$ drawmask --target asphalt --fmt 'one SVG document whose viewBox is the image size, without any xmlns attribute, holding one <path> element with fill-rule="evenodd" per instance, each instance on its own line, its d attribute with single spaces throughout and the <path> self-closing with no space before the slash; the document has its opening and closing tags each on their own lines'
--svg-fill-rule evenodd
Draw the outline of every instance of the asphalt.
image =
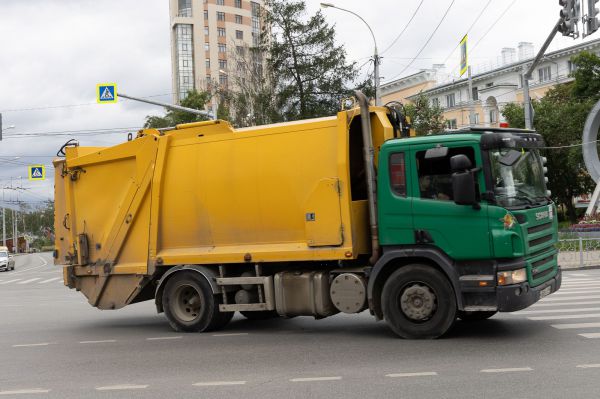
<svg viewBox="0 0 600 399">
<path fill-rule="evenodd" d="M 152 302 L 136 304 L 117 311 L 100 311 L 90 306 L 82 295 L 61 285 L 60 271 L 52 265 L 50 254 L 33 254 L 17 257 L 16 271 L 0 273 L 0 397 L 73 398 L 231 398 L 474 398 L 597 398 L 600 391 L 600 270 L 566 271 L 562 289 L 524 312 L 497 315 L 487 321 L 475 323 L 458 322 L 447 336 L 439 340 L 413 341 L 397 339 L 383 322 L 377 322 L 366 312 L 356 315 L 339 315 L 321 320 L 304 317 L 251 322 L 238 315 L 223 331 L 203 334 L 173 333 L 163 315 L 157 315 Z"/>
</svg>

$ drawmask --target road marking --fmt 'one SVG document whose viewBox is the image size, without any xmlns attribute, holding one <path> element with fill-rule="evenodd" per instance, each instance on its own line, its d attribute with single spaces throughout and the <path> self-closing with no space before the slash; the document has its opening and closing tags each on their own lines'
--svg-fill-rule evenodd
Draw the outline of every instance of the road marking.
<svg viewBox="0 0 600 399">
<path fill-rule="evenodd" d="M 590 276 L 588 274 L 580 273 L 569 273 L 569 276 L 584 277 Z"/>
<path fill-rule="evenodd" d="M 0 395 L 7 395 L 26 394 L 34 394 L 47 393 L 51 391 L 47 389 L 42 389 L 36 388 L 34 389 L 25 389 L 21 390 L 5 391 L 0 391 Z"/>
<path fill-rule="evenodd" d="M 511 368 L 491 369 L 486 369 L 480 370 L 480 372 L 485 373 L 497 373 L 514 372 L 533 371 L 533 369 L 529 367 L 526 367 L 522 368 Z"/>
<path fill-rule="evenodd" d="M 593 339 L 600 338 L 600 333 L 581 333 L 583 334 L 578 334 L 578 335 L 586 338 Z"/>
<path fill-rule="evenodd" d="M 564 298 L 565 297 L 558 297 L 560 298 L 552 297 L 548 297 L 543 299 L 542 301 L 547 302 L 558 302 L 562 301 L 579 300 L 584 299 L 582 300 L 593 299 L 600 299 L 600 295 L 585 295 L 583 296 L 576 296 Z M 558 293 L 553 294 L 554 295 Z"/>
<path fill-rule="evenodd" d="M 110 386 L 96 387 L 95 389 L 99 391 L 120 390 L 129 390 L 140 389 L 144 389 L 148 387 L 148 385 L 137 385 L 127 384 L 124 384 L 120 385 L 114 385 Z"/>
<path fill-rule="evenodd" d="M 583 305 L 600 305 L 600 301 L 579 301 L 577 302 L 553 303 L 537 303 L 531 307 L 532 309 L 540 307 L 551 307 L 562 306 Z"/>
<path fill-rule="evenodd" d="M 2 282 L 0 284 L 8 284 L 14 282 L 22 280 L 20 279 L 12 279 L 14 280 L 10 280 Z"/>
<path fill-rule="evenodd" d="M 584 364 L 582 365 L 577 365 L 576 368 L 600 368 L 600 364 Z"/>
<path fill-rule="evenodd" d="M 105 343 L 113 343 L 117 341 L 115 340 L 96 340 L 94 341 L 81 341 L 78 343 L 83 344 L 88 344 Z"/>
<path fill-rule="evenodd" d="M 589 281 L 595 281 L 595 279 L 589 278 L 564 278 L 563 280 L 566 282 L 572 282 Z"/>
<path fill-rule="evenodd" d="M 572 313 L 588 311 L 600 311 L 600 307 L 595 307 L 591 308 L 587 308 L 565 309 L 561 309 L 539 310 L 534 310 L 520 311 L 513 313 L 518 315 L 520 314 L 522 315 L 525 314 L 536 314 L 559 313 L 570 312 Z"/>
<path fill-rule="evenodd" d="M 21 274 L 28 271 L 33 270 L 39 269 L 44 267 L 48 265 L 47 261 L 40 256 L 37 257 L 44 263 L 42 265 L 29 268 L 28 269 L 18 270 L 15 272 L 12 273 L 14 274 Z"/>
<path fill-rule="evenodd" d="M 527 318 L 530 320 L 536 321 L 551 320 L 575 319 L 592 318 L 596 318 L 600 317 L 600 313 L 590 313 L 590 314 L 568 315 L 541 316 L 529 317 Z"/>
<path fill-rule="evenodd" d="M 430 376 L 438 376 L 437 372 L 416 372 L 414 373 L 401 373 L 389 374 L 385 376 L 388 377 L 395 378 L 402 377 L 409 377 Z"/>
<path fill-rule="evenodd" d="M 223 334 L 214 334 L 211 336 L 216 337 L 220 337 L 235 336 L 239 336 L 248 335 L 248 333 L 225 333 Z"/>
<path fill-rule="evenodd" d="M 245 385 L 247 381 L 217 381 L 213 382 L 204 382 L 194 383 L 193 386 L 224 386 L 241 385 Z"/>
<path fill-rule="evenodd" d="M 340 380 L 343 378 L 340 376 L 333 376 L 331 377 L 323 377 L 303 378 L 296 378 L 288 380 L 291 382 L 308 382 L 325 381 L 329 381 Z"/>
<path fill-rule="evenodd" d="M 557 329 L 570 329 L 591 328 L 600 328 L 600 323 L 574 323 L 572 324 L 558 324 L 550 325 L 553 327 Z"/>
<path fill-rule="evenodd" d="M 38 280 L 42 279 L 40 278 L 34 278 L 26 280 L 25 280 L 18 283 L 16 284 L 25 284 Z"/>
<path fill-rule="evenodd" d="M 155 337 L 147 338 L 145 339 L 149 341 L 160 340 L 169 340 L 180 339 L 183 337 L 181 336 L 173 336 L 169 337 Z"/>
<path fill-rule="evenodd" d="M 574 291 L 572 290 L 578 290 L 582 288 L 586 289 L 589 288 L 595 288 L 600 286 L 600 282 L 596 282 L 592 283 L 587 283 L 562 285 L 559 292 L 566 290 Z"/>
<path fill-rule="evenodd" d="M 560 291 L 554 293 L 553 295 L 559 295 L 586 294 L 590 294 L 599 293 L 600 291 L 599 289 L 589 290 L 585 289 L 583 290 L 568 291 L 564 292 Z"/>
<path fill-rule="evenodd" d="M 34 344 L 20 344 L 12 345 L 12 347 L 32 347 L 43 346 L 47 346 L 56 343 L 38 343 Z"/>
<path fill-rule="evenodd" d="M 43 284 L 57 280 L 59 280 L 62 278 L 60 277 L 54 277 L 56 278 L 52 278 L 39 282 L 39 284 Z"/>
</svg>

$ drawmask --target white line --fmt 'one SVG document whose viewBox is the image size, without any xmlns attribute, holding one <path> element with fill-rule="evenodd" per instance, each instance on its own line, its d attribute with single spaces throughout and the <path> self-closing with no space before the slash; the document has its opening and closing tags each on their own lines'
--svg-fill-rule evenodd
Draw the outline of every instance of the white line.
<svg viewBox="0 0 600 399">
<path fill-rule="evenodd" d="M 600 333 L 582 333 L 577 335 L 587 338 L 593 339 L 598 338 L 600 338 Z"/>
<path fill-rule="evenodd" d="M 15 279 L 11 280 L 5 281 L 1 283 L 0 284 L 5 285 L 3 284 L 8 284 L 14 282 L 22 280 L 20 279 Z"/>
<path fill-rule="evenodd" d="M 579 294 L 589 294 L 600 293 L 600 289 L 592 289 L 594 290 L 582 289 L 584 290 L 567 291 L 569 290 L 565 291 L 559 290 L 560 291 L 554 293 L 553 295 L 560 295 Z"/>
<path fill-rule="evenodd" d="M 110 386 L 96 387 L 95 389 L 99 391 L 120 390 L 129 390 L 140 389 L 144 389 L 148 387 L 148 385 L 136 385 L 124 384 L 122 385 L 116 385 Z"/>
<path fill-rule="evenodd" d="M 588 278 L 564 278 L 563 280 L 566 282 L 572 282 L 589 281 L 594 281 L 594 279 Z"/>
<path fill-rule="evenodd" d="M 9 391 L 0 391 L 0 395 L 7 395 L 26 394 L 32 394 L 47 393 L 51 391 L 47 389 L 40 389 L 36 388 L 34 389 L 28 389 Z"/>
<path fill-rule="evenodd" d="M 325 381 L 329 381 L 340 380 L 343 378 L 340 376 L 334 376 L 332 377 L 323 377 L 303 378 L 296 378 L 288 380 L 291 382 L 304 382 Z"/>
<path fill-rule="evenodd" d="M 16 284 L 25 284 L 38 280 L 40 280 L 40 278 L 33 278 L 31 279 L 25 280 L 18 283 Z"/>
<path fill-rule="evenodd" d="M 439 374 L 436 372 L 417 372 L 413 373 L 403 373 L 389 374 L 385 376 L 388 377 L 395 378 L 402 377 L 409 377 L 430 376 L 436 376 Z"/>
<path fill-rule="evenodd" d="M 600 286 L 600 282 L 595 282 L 591 283 L 582 283 L 574 284 L 576 283 L 570 284 L 563 284 L 560 289 L 561 292 L 563 289 L 567 289 L 571 290 L 585 288 L 592 288 Z"/>
<path fill-rule="evenodd" d="M 115 340 L 97 340 L 95 341 L 81 341 L 78 343 L 83 344 L 87 344 L 104 343 L 113 343 L 117 341 Z"/>
<path fill-rule="evenodd" d="M 575 319 L 594 318 L 598 318 L 600 317 L 600 313 L 592 313 L 590 314 L 569 315 L 565 315 L 543 316 L 528 317 L 528 319 L 533 321 L 552 320 Z"/>
<path fill-rule="evenodd" d="M 214 334 L 211 336 L 216 337 L 220 337 L 235 336 L 239 336 L 248 335 L 248 333 L 225 333 L 223 334 Z"/>
<path fill-rule="evenodd" d="M 202 382 L 191 384 L 194 386 L 222 386 L 241 385 L 245 385 L 247 381 L 217 381 L 213 382 Z"/>
<path fill-rule="evenodd" d="M 533 369 L 529 367 L 526 367 L 522 368 L 512 368 L 492 369 L 486 369 L 480 370 L 480 372 L 485 373 L 497 373 L 512 372 L 533 371 Z"/>
<path fill-rule="evenodd" d="M 586 308 L 566 309 L 561 309 L 539 310 L 534 310 L 520 311 L 513 313 L 518 315 L 520 314 L 522 315 L 525 314 L 536 314 L 559 313 L 570 312 L 572 313 L 590 311 L 600 311 L 600 307 L 594 307 L 590 308 Z"/>
<path fill-rule="evenodd" d="M 531 307 L 533 309 L 541 307 L 550 307 L 563 306 L 584 305 L 600 305 L 600 301 L 577 301 L 575 302 L 553 303 L 537 303 Z"/>
<path fill-rule="evenodd" d="M 43 346 L 47 346 L 55 343 L 37 343 L 35 344 L 20 344 L 12 345 L 12 347 L 32 347 Z"/>
<path fill-rule="evenodd" d="M 54 277 L 56 278 L 52 278 L 39 282 L 39 284 L 44 284 L 52 281 L 61 279 L 61 277 Z"/>
<path fill-rule="evenodd" d="M 577 365 L 576 368 L 600 368 L 600 364 L 584 364 L 582 365 Z"/>
<path fill-rule="evenodd" d="M 573 323 L 571 324 L 558 324 L 550 325 L 553 327 L 557 329 L 571 329 L 592 328 L 600 328 L 600 323 Z"/>
<path fill-rule="evenodd" d="M 147 338 L 145 339 L 149 341 L 162 340 L 169 340 L 180 339 L 183 337 L 181 336 L 173 336 L 169 337 L 155 337 Z"/>
<path fill-rule="evenodd" d="M 593 299 L 600 299 L 600 295 L 583 295 L 585 296 L 581 296 L 565 297 L 567 298 L 561 297 L 558 298 L 554 297 L 545 298 L 541 301 L 546 302 L 569 301 L 572 300 L 579 300 L 584 299 L 582 300 Z M 558 293 L 553 294 L 554 295 Z"/>
<path fill-rule="evenodd" d="M 568 276 L 584 277 L 588 277 L 589 276 L 588 274 L 580 273 L 569 273 Z"/>
</svg>

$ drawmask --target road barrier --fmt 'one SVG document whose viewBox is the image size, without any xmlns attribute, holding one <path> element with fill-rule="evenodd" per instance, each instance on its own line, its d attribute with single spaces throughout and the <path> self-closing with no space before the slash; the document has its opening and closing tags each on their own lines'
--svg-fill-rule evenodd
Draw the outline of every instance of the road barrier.
<svg viewBox="0 0 600 399">
<path fill-rule="evenodd" d="M 564 268 L 570 268 L 590 266 L 600 266 L 600 238 L 580 238 L 564 239 L 558 240 L 557 247 L 559 251 L 558 258 L 558 263 Z"/>
</svg>

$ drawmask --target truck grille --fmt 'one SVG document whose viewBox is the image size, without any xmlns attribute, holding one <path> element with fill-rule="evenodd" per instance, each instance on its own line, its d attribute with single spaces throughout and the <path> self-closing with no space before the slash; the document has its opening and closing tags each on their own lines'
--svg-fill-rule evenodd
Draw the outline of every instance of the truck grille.
<svg viewBox="0 0 600 399">
<path fill-rule="evenodd" d="M 553 235 L 551 234 L 548 235 L 543 237 L 542 237 L 529 241 L 529 246 L 532 247 L 551 241 L 553 239 Z"/>
<path fill-rule="evenodd" d="M 551 229 L 552 225 L 552 224 L 550 221 L 549 223 L 543 224 L 536 226 L 528 228 L 528 234 L 536 233 L 547 229 Z"/>
</svg>

